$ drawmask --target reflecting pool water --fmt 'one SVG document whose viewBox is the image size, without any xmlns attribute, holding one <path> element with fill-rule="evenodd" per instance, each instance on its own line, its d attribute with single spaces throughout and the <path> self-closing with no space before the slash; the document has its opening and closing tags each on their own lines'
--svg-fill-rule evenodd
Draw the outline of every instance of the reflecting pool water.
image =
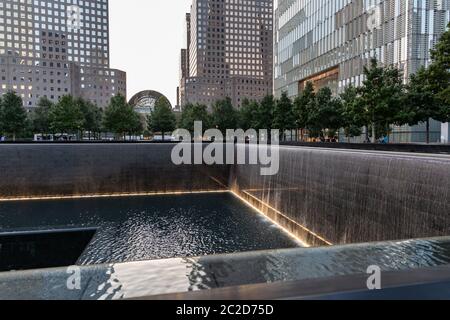
<svg viewBox="0 0 450 320">
<path fill-rule="evenodd" d="M 168 258 L 202 256 L 215 254 L 232 253 L 261 250 L 298 247 L 299 244 L 280 229 L 230 193 L 213 193 L 209 194 L 171 195 L 140 197 L 45 200 L 9 202 L 0 203 L 0 232 L 82 228 L 97 228 L 97 233 L 80 258 L 78 263 L 84 265 L 106 263 L 115 263 Z"/>
</svg>

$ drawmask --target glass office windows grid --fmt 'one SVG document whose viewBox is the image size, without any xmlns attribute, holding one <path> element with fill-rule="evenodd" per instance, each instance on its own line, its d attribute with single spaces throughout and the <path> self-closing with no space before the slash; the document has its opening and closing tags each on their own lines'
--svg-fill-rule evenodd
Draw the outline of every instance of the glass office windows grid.
<svg viewBox="0 0 450 320">
<path fill-rule="evenodd" d="M 275 88 L 278 95 L 283 90 L 287 90 L 293 95 L 297 94 L 297 83 L 301 80 L 336 66 L 340 69 L 338 89 L 352 83 L 358 85 L 362 80 L 363 67 L 371 57 L 376 57 L 384 63 L 398 65 L 404 72 L 405 80 L 421 65 L 426 64 L 429 59 L 429 51 L 435 44 L 449 20 L 449 0 L 406 0 L 362 1 L 341 0 L 337 1 L 321 0 L 280 0 L 275 16 L 276 38 L 275 47 Z M 380 16 L 380 25 L 373 29 L 368 28 L 369 9 L 378 5 Z"/>
</svg>

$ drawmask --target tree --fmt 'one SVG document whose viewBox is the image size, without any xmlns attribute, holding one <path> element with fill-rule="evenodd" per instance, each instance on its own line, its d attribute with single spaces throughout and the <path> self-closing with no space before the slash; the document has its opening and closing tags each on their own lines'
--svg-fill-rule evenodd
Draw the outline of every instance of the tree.
<svg viewBox="0 0 450 320">
<path fill-rule="evenodd" d="M 389 126 L 394 123 L 398 114 L 402 107 L 402 101 L 404 98 L 404 88 L 401 74 L 398 69 L 390 66 L 386 67 L 379 66 L 376 59 L 371 59 L 369 67 L 364 67 L 364 71 L 365 79 L 362 86 L 358 88 L 360 98 L 358 99 L 359 105 L 357 107 L 359 115 L 367 127 L 372 127 L 372 143 L 375 143 L 377 138 L 377 132 L 385 134 L 389 130 Z"/>
<path fill-rule="evenodd" d="M 270 131 L 272 129 L 273 119 L 273 115 L 275 107 L 275 101 L 273 95 L 268 95 L 263 98 L 256 111 L 254 123 L 255 130 L 262 130 L 266 129 Z"/>
<path fill-rule="evenodd" d="M 311 102 L 315 100 L 315 94 L 314 87 L 312 82 L 307 82 L 304 89 L 299 94 L 294 101 L 294 115 L 297 128 L 301 129 L 301 139 L 303 142 L 304 136 L 304 131 L 308 126 L 309 113 L 308 106 Z"/>
<path fill-rule="evenodd" d="M 431 65 L 427 68 L 422 67 L 417 73 L 411 76 L 407 89 L 407 95 L 405 101 L 404 107 L 398 117 L 397 122 L 403 124 L 416 125 L 423 122 L 426 122 L 426 137 L 427 143 L 430 143 L 430 119 L 445 122 L 450 121 L 450 30 L 447 30 L 442 36 L 436 46 L 431 52 L 432 61 Z"/>
<path fill-rule="evenodd" d="M 199 104 L 187 104 L 183 109 L 179 125 L 180 128 L 185 129 L 192 133 L 194 132 L 194 122 L 199 121 L 203 123 L 203 129 L 210 127 L 211 121 L 210 115 L 209 115 L 207 110 L 207 106 Z"/>
<path fill-rule="evenodd" d="M 158 99 L 155 105 L 155 109 L 153 113 L 148 116 L 148 130 L 154 133 L 157 132 L 162 132 L 163 142 L 165 139 L 165 132 L 173 132 L 176 127 L 176 118 L 171 108 L 169 101 L 164 97 Z"/>
<path fill-rule="evenodd" d="M 271 133 L 273 121 L 273 117 L 275 106 L 275 100 L 273 95 L 266 95 L 263 99 L 259 105 L 258 103 L 258 108 L 255 114 L 254 127 L 255 130 L 267 130 L 268 136 L 265 138 L 269 141 L 271 141 Z"/>
<path fill-rule="evenodd" d="M 32 126 L 34 132 L 44 134 L 50 132 L 50 115 L 51 109 L 55 106 L 47 97 L 43 97 L 39 99 L 36 107 L 33 111 L 31 118 Z"/>
<path fill-rule="evenodd" d="M 88 101 L 79 98 L 75 101 L 79 106 L 84 118 L 83 130 L 89 132 L 89 140 L 91 137 L 91 133 L 97 133 L 101 131 L 102 121 L 102 115 L 103 117 L 102 111 L 98 106 Z"/>
<path fill-rule="evenodd" d="M 237 114 L 232 104 L 231 99 L 227 97 L 223 100 L 220 100 L 215 103 L 213 107 L 212 118 L 212 125 L 216 128 L 220 130 L 225 136 L 227 129 L 236 129 L 237 125 Z"/>
<path fill-rule="evenodd" d="M 64 95 L 52 109 L 51 107 L 49 114 L 50 128 L 53 133 L 68 133 L 66 134 L 78 133 L 82 130 L 85 122 L 84 116 L 77 101 L 70 95 Z"/>
<path fill-rule="evenodd" d="M 280 130 L 281 138 L 285 140 L 285 135 L 287 130 L 291 130 L 295 128 L 296 123 L 294 114 L 292 101 L 290 99 L 287 94 L 287 92 L 283 92 L 279 100 L 276 102 L 273 114 L 273 127 Z"/>
<path fill-rule="evenodd" d="M 450 22 L 445 33 L 443 33 L 439 41 L 435 47 L 431 52 L 432 63 L 430 67 L 430 82 L 434 84 L 434 91 L 437 92 L 437 98 L 440 100 L 442 109 L 440 115 L 442 118 L 446 118 L 445 121 L 450 121 Z"/>
<path fill-rule="evenodd" d="M 140 115 L 130 106 L 131 112 L 130 111 L 129 124 L 129 129 L 128 133 L 132 135 L 141 135 L 143 132 L 144 128 L 143 123 L 144 119 L 142 119 Z"/>
<path fill-rule="evenodd" d="M 348 138 L 362 135 L 362 131 L 361 129 L 364 125 L 361 118 L 359 113 L 357 112 L 358 102 L 358 90 L 352 85 L 348 85 L 340 95 L 339 98 L 342 110 L 341 116 L 342 118 L 342 126 L 344 130 L 345 136 Z"/>
<path fill-rule="evenodd" d="M 410 81 L 407 87 L 407 91 L 406 102 L 401 112 L 398 116 L 397 123 L 401 125 L 402 124 L 416 125 L 423 122 L 426 122 L 426 139 L 427 143 L 430 143 L 430 119 L 445 121 L 445 117 L 441 113 L 443 109 L 441 105 L 441 101 L 438 98 L 438 93 L 435 89 L 430 72 L 430 69 L 421 68 L 416 74 L 411 76 Z"/>
<path fill-rule="evenodd" d="M 105 111 L 104 116 L 103 123 L 105 128 L 111 132 L 121 137 L 125 138 L 125 134 L 134 134 L 142 132 L 142 124 L 139 115 L 127 102 L 125 97 L 119 94 L 112 98 L 109 105 Z"/>
<path fill-rule="evenodd" d="M 238 112 L 237 117 L 237 123 L 240 129 L 246 130 L 253 129 L 257 112 L 259 107 L 258 102 L 254 101 L 249 101 L 248 99 L 244 99 Z"/>
<path fill-rule="evenodd" d="M 17 135 L 23 132 L 27 125 L 27 116 L 25 108 L 23 107 L 23 103 L 22 98 L 12 91 L 6 92 L 1 100 L 0 111 L 0 118 L 1 130 L 8 136 L 12 136 L 14 142 Z"/>
<path fill-rule="evenodd" d="M 308 129 L 312 137 L 324 137 L 326 133 L 325 134 L 325 129 L 328 129 L 333 124 L 332 121 L 337 121 L 333 119 L 327 119 L 327 117 L 334 117 L 334 103 L 331 90 L 327 86 L 319 90 L 315 96 L 315 99 L 310 101 L 307 106 L 308 116 Z M 335 133 L 334 131 L 333 137 Z"/>
<path fill-rule="evenodd" d="M 315 99 L 315 103 L 313 109 L 309 111 L 310 119 L 309 117 L 309 122 L 315 132 L 322 136 L 328 135 L 329 136 L 335 137 L 338 130 L 343 125 L 342 110 L 342 106 L 337 98 L 333 97 L 332 91 L 329 87 L 325 87 L 320 89 L 316 95 Z"/>
</svg>

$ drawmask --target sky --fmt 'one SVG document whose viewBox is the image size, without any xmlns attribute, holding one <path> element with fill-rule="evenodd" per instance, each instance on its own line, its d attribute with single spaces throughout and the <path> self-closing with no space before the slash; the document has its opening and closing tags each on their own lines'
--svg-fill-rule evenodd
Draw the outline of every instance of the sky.
<svg viewBox="0 0 450 320">
<path fill-rule="evenodd" d="M 140 90 L 156 90 L 168 97 L 174 107 L 176 103 L 176 90 L 179 80 L 179 68 L 180 50 L 185 47 L 185 15 L 189 10 L 192 0 L 110 0 L 110 51 L 111 67 L 122 70 L 127 72 L 127 94 L 129 99 Z"/>
</svg>

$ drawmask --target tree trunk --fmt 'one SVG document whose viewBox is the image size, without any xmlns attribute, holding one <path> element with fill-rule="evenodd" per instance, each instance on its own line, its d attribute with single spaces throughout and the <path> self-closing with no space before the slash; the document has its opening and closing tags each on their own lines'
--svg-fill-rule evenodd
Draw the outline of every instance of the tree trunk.
<svg viewBox="0 0 450 320">
<path fill-rule="evenodd" d="M 163 130 L 162 135 L 162 140 L 164 143 L 165 139 L 165 134 Z"/>
<path fill-rule="evenodd" d="M 376 126 L 374 122 L 372 125 L 372 143 L 375 144 L 376 142 Z"/>
<path fill-rule="evenodd" d="M 369 136 L 369 126 L 366 126 L 365 129 L 365 134 L 366 138 L 365 141 L 366 143 L 370 141 Z"/>
<path fill-rule="evenodd" d="M 13 141 L 16 141 L 16 135 L 17 134 L 13 133 Z"/>
<path fill-rule="evenodd" d="M 426 143 L 429 144 L 430 144 L 430 119 L 427 119 L 426 124 Z"/>
</svg>

